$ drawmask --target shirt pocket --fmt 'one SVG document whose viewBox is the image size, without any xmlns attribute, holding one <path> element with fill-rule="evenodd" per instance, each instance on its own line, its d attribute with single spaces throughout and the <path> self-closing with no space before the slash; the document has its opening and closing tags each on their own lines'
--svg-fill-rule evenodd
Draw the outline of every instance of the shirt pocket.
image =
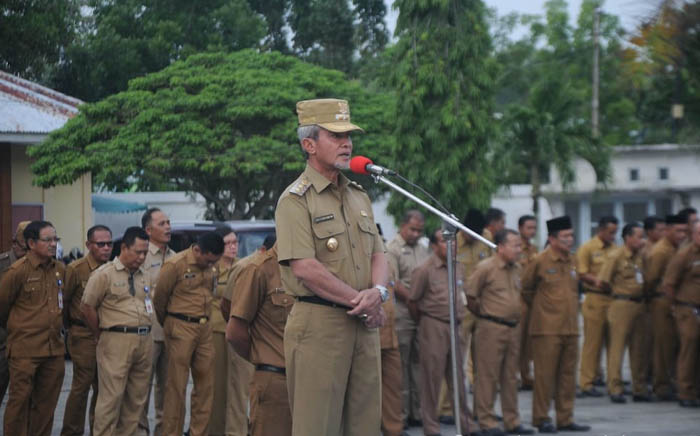
<svg viewBox="0 0 700 436">
<path fill-rule="evenodd" d="M 294 303 L 294 298 L 284 293 L 281 289 L 277 288 L 270 295 L 272 306 L 272 316 L 276 324 L 281 325 L 285 325 L 288 316 Z"/>
<path fill-rule="evenodd" d="M 345 223 L 337 219 L 318 223 L 312 223 L 312 229 L 314 234 L 316 254 L 317 259 L 322 262 L 338 260 L 344 258 L 348 252 L 349 248 L 342 245 L 347 243 Z"/>
<path fill-rule="evenodd" d="M 23 287 L 19 297 L 19 301 L 32 305 L 38 304 L 40 299 L 41 294 L 43 289 L 42 282 L 41 278 L 36 277 L 29 277 L 25 283 Z"/>
<path fill-rule="evenodd" d="M 377 234 L 377 230 L 376 226 L 372 220 L 368 217 L 362 217 L 358 222 L 358 226 L 360 231 L 361 241 L 364 251 L 366 255 L 370 255 L 373 253 L 374 243 Z"/>
</svg>

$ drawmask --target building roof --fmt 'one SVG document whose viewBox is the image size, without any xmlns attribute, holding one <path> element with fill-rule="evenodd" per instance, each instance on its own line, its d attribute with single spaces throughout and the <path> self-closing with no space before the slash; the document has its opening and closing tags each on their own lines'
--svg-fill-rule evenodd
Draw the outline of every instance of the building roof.
<svg viewBox="0 0 700 436">
<path fill-rule="evenodd" d="M 67 121 L 78 113 L 78 107 L 84 102 L 33 82 L 20 78 L 0 70 L 0 135 L 7 140 L 25 135 L 35 137 L 40 137 L 63 126 Z"/>
</svg>

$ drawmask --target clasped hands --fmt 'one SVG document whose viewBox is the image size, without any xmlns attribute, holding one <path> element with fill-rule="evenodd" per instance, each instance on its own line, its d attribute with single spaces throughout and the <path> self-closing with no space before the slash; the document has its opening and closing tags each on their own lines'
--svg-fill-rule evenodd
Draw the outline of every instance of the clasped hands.
<svg viewBox="0 0 700 436">
<path fill-rule="evenodd" d="M 377 328 L 383 326 L 386 320 L 386 316 L 382 307 L 381 294 L 379 290 L 373 287 L 359 291 L 358 295 L 350 301 L 352 309 L 346 313 L 351 316 L 356 316 L 362 318 L 366 327 L 371 328 Z"/>
</svg>

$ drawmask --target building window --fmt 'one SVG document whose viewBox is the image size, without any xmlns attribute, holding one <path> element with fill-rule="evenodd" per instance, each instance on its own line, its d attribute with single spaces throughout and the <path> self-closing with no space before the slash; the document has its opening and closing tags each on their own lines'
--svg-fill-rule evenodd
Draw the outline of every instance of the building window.
<svg viewBox="0 0 700 436">
<path fill-rule="evenodd" d="M 639 181 L 639 169 L 634 168 L 629 170 L 629 180 L 632 181 Z"/>
<path fill-rule="evenodd" d="M 659 168 L 659 179 L 662 180 L 668 180 L 669 178 L 669 172 L 668 168 L 664 168 L 666 167 L 662 168 Z"/>
</svg>

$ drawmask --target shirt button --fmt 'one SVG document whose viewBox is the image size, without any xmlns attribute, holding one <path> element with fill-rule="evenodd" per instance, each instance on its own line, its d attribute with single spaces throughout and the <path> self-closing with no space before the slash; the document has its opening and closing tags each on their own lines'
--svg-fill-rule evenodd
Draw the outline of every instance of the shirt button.
<svg viewBox="0 0 700 436">
<path fill-rule="evenodd" d="M 355 248 L 355 244 L 353 244 L 355 243 L 351 244 L 352 248 Z"/>
<path fill-rule="evenodd" d="M 360 266 L 358 265 L 356 266 L 357 270 L 360 270 Z"/>
</svg>

